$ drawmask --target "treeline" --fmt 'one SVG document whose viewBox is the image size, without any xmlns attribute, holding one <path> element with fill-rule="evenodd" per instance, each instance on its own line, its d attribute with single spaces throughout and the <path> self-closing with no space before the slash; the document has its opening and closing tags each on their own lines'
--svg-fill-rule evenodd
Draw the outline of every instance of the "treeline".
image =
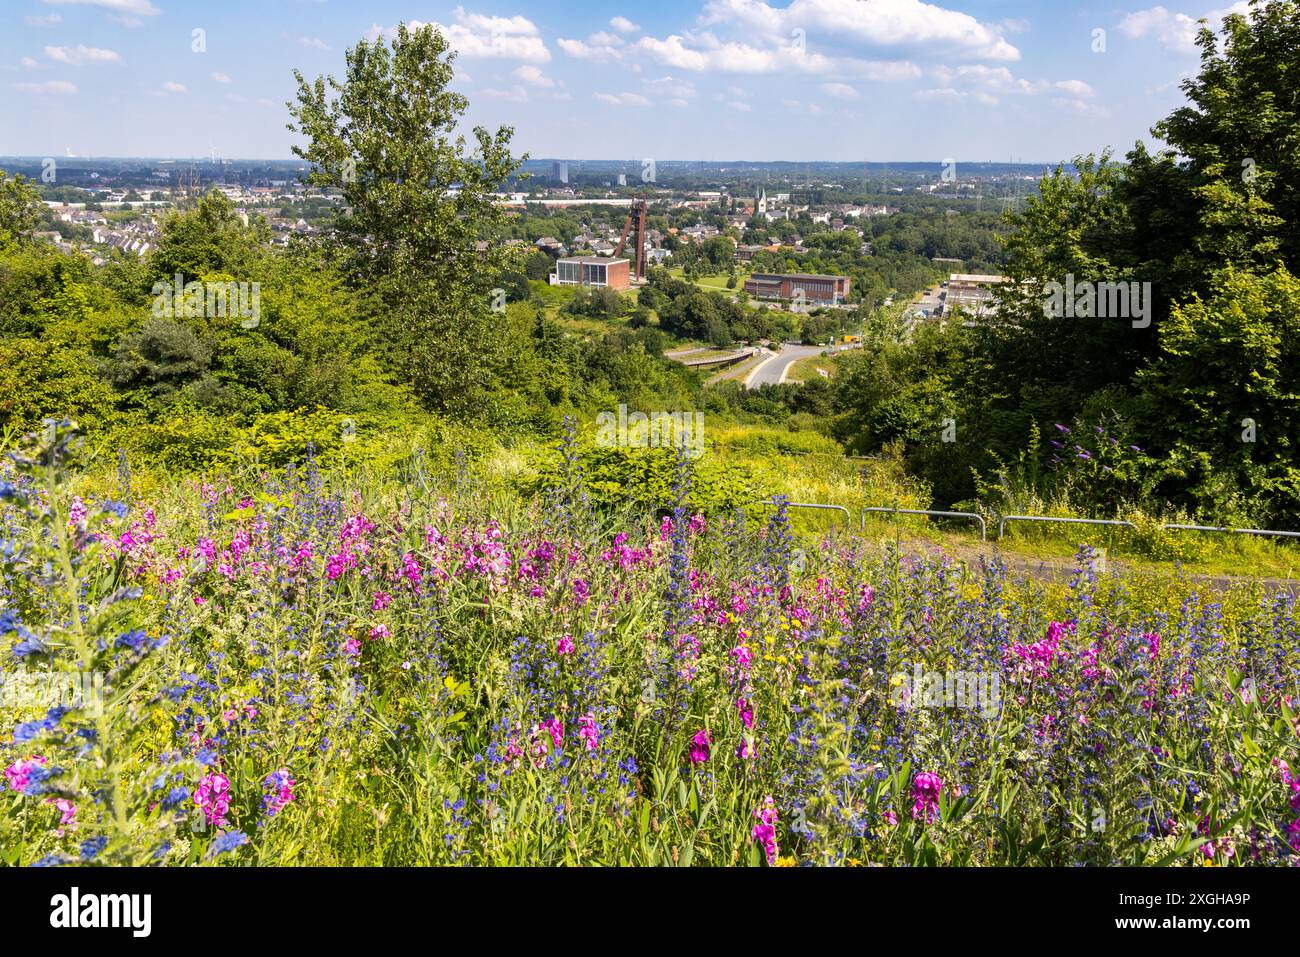
<svg viewBox="0 0 1300 957">
<path fill-rule="evenodd" d="M 906 441 L 910 466 L 929 481 L 942 502 L 966 501 L 976 494 L 1049 498 L 1085 511 L 1115 512 L 1127 507 L 1195 514 L 1205 521 L 1300 526 L 1300 283 L 1300 170 L 1295 143 L 1300 124 L 1300 13 L 1292 0 L 1255 1 L 1247 13 L 1226 16 L 1220 36 L 1202 28 L 1200 74 L 1182 84 L 1189 101 L 1152 129 L 1168 147 L 1155 153 L 1139 142 L 1120 163 L 1108 153 L 1080 158 L 1076 176 L 1060 169 L 1048 174 L 1020 212 L 1008 214 L 1007 273 L 1015 280 L 996 320 L 922 328 L 912 336 L 884 337 L 844 365 L 838 388 L 836 433 L 855 451 L 871 451 L 895 440 Z"/>
<path fill-rule="evenodd" d="M 363 438 L 381 446 L 386 431 L 456 427 L 465 435 L 554 434 L 563 414 L 613 408 L 621 401 L 689 409 L 699 386 L 690 372 L 657 356 L 660 346 L 648 335 L 622 329 L 597 340 L 566 334 L 528 302 L 527 257 L 499 241 L 480 246 L 480 235 L 503 236 L 504 216 L 490 194 L 520 163 L 509 152 L 510 130 L 474 130 L 474 156 L 450 134 L 466 102 L 444 88 L 450 77 L 451 52 L 437 31 L 401 29 L 392 43 L 363 41 L 365 69 L 349 79 L 357 96 L 330 98 L 326 84 L 302 79 L 293 116 L 307 143 L 298 154 L 312 165 L 311 184 L 341 190 L 346 213 L 328 235 L 272 248 L 267 222 L 256 216 L 245 226 L 230 201 L 216 191 L 162 220 L 160 241 L 144 260 L 120 256 L 101 268 L 33 239 L 42 215 L 33 183 L 0 174 L 0 429 L 29 430 L 47 416 L 76 418 L 101 448 L 118 445 L 176 467 L 205 467 L 243 438 L 269 460 Z M 430 112 L 393 111 L 383 104 L 425 101 Z M 355 124 L 358 113 L 384 117 L 381 123 Z"/>
</svg>

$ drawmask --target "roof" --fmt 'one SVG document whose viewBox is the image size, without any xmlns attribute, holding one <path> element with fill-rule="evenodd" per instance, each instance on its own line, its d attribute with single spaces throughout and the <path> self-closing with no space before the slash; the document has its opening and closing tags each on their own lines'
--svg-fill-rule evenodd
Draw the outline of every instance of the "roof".
<svg viewBox="0 0 1300 957">
<path fill-rule="evenodd" d="M 832 280 L 846 280 L 850 277 L 834 275 L 814 274 L 782 274 L 752 273 L 751 279 L 772 281 L 784 279 L 797 280 L 815 280 L 819 281 Z"/>
<path fill-rule="evenodd" d="M 616 258 L 596 256 L 584 256 L 580 257 L 570 257 L 557 259 L 557 262 L 594 264 L 629 263 L 630 260 L 623 258 Z"/>
</svg>

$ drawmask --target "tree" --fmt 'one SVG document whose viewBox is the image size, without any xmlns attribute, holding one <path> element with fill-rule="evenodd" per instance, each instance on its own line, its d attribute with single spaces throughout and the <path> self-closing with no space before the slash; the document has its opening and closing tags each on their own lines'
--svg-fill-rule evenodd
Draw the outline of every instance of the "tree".
<svg viewBox="0 0 1300 957">
<path fill-rule="evenodd" d="M 310 184 L 341 190 L 346 214 L 338 219 L 335 235 L 350 279 L 375 291 L 390 356 L 410 380 L 417 395 L 431 408 L 470 415 L 480 413 L 505 351 L 491 307 L 494 283 L 503 271 L 520 268 L 515 251 L 497 240 L 505 233 L 505 214 L 491 196 L 523 163 L 508 151 L 513 129 L 473 127 L 473 155 L 466 155 L 466 138 L 455 131 L 469 101 L 449 89 L 454 55 L 445 37 L 429 24 L 412 31 L 400 23 L 389 47 L 382 36 L 348 50 L 345 80 L 318 78 L 310 85 L 297 70 L 297 102 L 288 105 L 295 122 L 288 127 L 308 138 L 306 147 L 294 147 L 295 155 L 311 163 Z"/>
<path fill-rule="evenodd" d="M 1300 281 L 1282 267 L 1263 277 L 1230 267 L 1218 275 L 1208 300 L 1197 297 L 1175 307 L 1160 336 L 1161 359 L 1138 377 L 1146 396 L 1148 432 L 1163 436 L 1167 491 L 1179 500 L 1197 502 L 1218 521 L 1282 521 L 1292 528 L 1300 511 L 1300 392 Z"/>
<path fill-rule="evenodd" d="M 28 180 L 19 173 L 10 179 L 4 170 L 0 170 L 0 249 L 16 243 L 28 241 L 39 223 L 41 207 L 39 196 Z"/>
</svg>

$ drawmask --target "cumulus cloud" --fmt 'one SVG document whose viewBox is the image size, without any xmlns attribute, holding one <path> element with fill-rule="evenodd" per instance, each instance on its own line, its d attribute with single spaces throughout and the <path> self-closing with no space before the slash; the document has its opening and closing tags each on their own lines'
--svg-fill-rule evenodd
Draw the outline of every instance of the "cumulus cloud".
<svg viewBox="0 0 1300 957">
<path fill-rule="evenodd" d="M 300 36 L 296 39 L 300 45 L 319 50 L 326 51 L 331 49 L 321 38 L 310 36 Z"/>
<path fill-rule="evenodd" d="M 1013 61 L 1020 59 L 1020 52 L 1004 39 L 999 28 L 979 23 L 973 16 L 917 0 L 873 0 L 869 4 L 858 0 L 795 0 L 785 8 L 771 6 L 761 0 L 708 0 L 701 18 L 703 25 L 727 24 L 768 39 L 788 43 L 796 37 L 845 50 L 853 55 L 878 56 L 883 53 L 956 57 L 977 60 Z"/>
<path fill-rule="evenodd" d="M 44 47 L 44 53 L 49 59 L 69 65 L 80 65 L 91 63 L 121 62 L 121 58 L 118 53 L 112 50 L 79 45 L 75 47 L 49 46 Z"/>
<path fill-rule="evenodd" d="M 821 88 L 824 93 L 832 98 L 849 101 L 860 99 L 859 91 L 847 84 L 836 82 L 829 82 L 821 85 Z"/>
<path fill-rule="evenodd" d="M 162 12 L 148 0 L 43 0 L 48 5 L 83 6 L 101 8 L 111 13 L 136 17 L 141 16 L 153 16 Z"/>
<path fill-rule="evenodd" d="M 625 52 L 625 41 L 620 37 L 602 31 L 590 35 L 584 40 L 561 38 L 557 40 L 557 44 L 565 54 L 573 58 L 600 63 L 622 59 Z"/>
<path fill-rule="evenodd" d="M 555 81 L 544 75 L 538 67 L 528 64 L 517 67 L 512 74 L 528 85 L 545 88 L 549 88 L 555 86 Z"/>
<path fill-rule="evenodd" d="M 615 16 L 609 22 L 612 27 L 622 33 L 631 33 L 636 32 L 640 29 L 639 25 L 621 16 Z"/>
<path fill-rule="evenodd" d="M 522 16 L 502 17 L 468 13 L 460 6 L 453 11 L 453 23 L 445 25 L 437 22 L 431 23 L 461 56 L 469 58 L 500 58 L 535 63 L 550 62 L 551 55 L 533 22 Z M 390 38 L 396 34 L 396 26 L 385 28 L 374 24 L 368 33 L 372 39 L 382 36 Z M 415 20 L 408 22 L 408 28 L 415 29 L 428 25 L 423 21 Z"/>
<path fill-rule="evenodd" d="M 1247 13 L 1250 5 L 1243 0 L 1228 7 L 1214 10 L 1197 17 L 1172 11 L 1161 5 L 1129 13 L 1119 24 L 1120 32 L 1131 39 L 1152 38 L 1163 47 L 1174 52 L 1186 54 L 1196 54 L 1195 40 L 1201 25 L 1198 20 L 1205 19 L 1210 28 L 1217 31 L 1224 17 L 1230 13 Z"/>
</svg>

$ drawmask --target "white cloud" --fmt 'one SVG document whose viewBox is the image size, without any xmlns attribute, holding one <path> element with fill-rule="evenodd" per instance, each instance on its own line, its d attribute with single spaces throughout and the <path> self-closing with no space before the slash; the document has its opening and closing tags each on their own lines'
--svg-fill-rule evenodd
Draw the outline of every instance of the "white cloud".
<svg viewBox="0 0 1300 957">
<path fill-rule="evenodd" d="M 408 28 L 415 29 L 428 25 L 434 26 L 461 56 L 469 58 L 490 58 L 509 59 L 535 63 L 550 62 L 551 55 L 533 22 L 521 16 L 497 17 L 468 13 L 460 6 L 453 11 L 454 24 L 446 25 L 435 22 L 429 24 L 416 20 L 408 22 Z M 374 24 L 368 33 L 372 39 L 382 36 L 390 38 L 396 34 L 396 27 L 384 28 Z"/>
<path fill-rule="evenodd" d="M 1076 98 L 1053 98 L 1052 105 L 1055 109 L 1075 113 L 1082 116 L 1101 117 L 1108 115 L 1105 110 L 1082 99 Z"/>
<path fill-rule="evenodd" d="M 330 47 L 321 39 L 317 37 L 305 36 L 299 36 L 296 41 L 301 45 L 324 51 L 330 50 Z"/>
<path fill-rule="evenodd" d="M 111 50 L 79 45 L 75 47 L 68 47 L 48 46 L 44 47 L 44 53 L 50 59 L 70 65 L 82 65 L 88 63 L 122 62 L 119 54 Z"/>
<path fill-rule="evenodd" d="M 815 41 L 819 46 L 841 47 L 855 55 L 879 55 L 882 51 L 983 60 L 1020 60 L 1020 52 L 1003 38 L 997 27 L 982 24 L 970 15 L 917 0 L 794 0 L 786 7 L 773 7 L 760 0 L 709 0 L 700 19 L 704 25 L 729 24 L 748 34 L 789 45 L 796 30 L 803 39 Z"/>
<path fill-rule="evenodd" d="M 24 57 L 19 61 L 23 67 L 27 69 L 39 69 L 41 65 L 37 60 L 31 57 Z"/>
<path fill-rule="evenodd" d="M 821 84 L 822 91 L 833 98 L 848 101 L 856 100 L 860 98 L 859 92 L 854 88 L 847 84 L 835 82 Z"/>
<path fill-rule="evenodd" d="M 565 54 L 573 58 L 601 63 L 622 59 L 624 52 L 624 41 L 619 37 L 606 33 L 596 33 L 583 40 L 561 38 L 557 40 L 557 44 Z"/>
<path fill-rule="evenodd" d="M 600 93 L 594 93 L 593 98 L 599 101 L 613 105 L 625 105 L 646 106 L 650 105 L 650 100 L 639 94 L 628 92 L 618 94 Z"/>
<path fill-rule="evenodd" d="M 918 91 L 913 94 L 914 98 L 921 100 L 930 101 L 958 100 L 964 98 L 966 94 L 950 87 L 944 87 L 942 88 L 934 88 Z"/>
<path fill-rule="evenodd" d="M 1090 97 L 1094 95 L 1094 89 L 1087 83 L 1080 80 L 1065 80 L 1061 81 L 1057 81 L 1054 86 L 1071 94 L 1076 97 Z"/>
<path fill-rule="evenodd" d="M 555 86 L 555 81 L 544 75 L 540 69 L 533 65 L 521 65 L 513 71 L 513 75 L 531 86 L 549 88 Z"/>
<path fill-rule="evenodd" d="M 657 96 L 668 97 L 685 100 L 696 96 L 696 89 L 692 83 L 677 79 L 671 76 L 665 76 L 657 79 L 644 81 L 644 85 L 648 91 Z"/>
<path fill-rule="evenodd" d="M 1131 39 L 1153 38 L 1164 48 L 1179 53 L 1191 54 L 1197 52 L 1195 40 L 1201 25 L 1197 21 L 1203 17 L 1210 28 L 1217 31 L 1224 17 L 1230 13 L 1247 13 L 1250 5 L 1244 0 L 1240 0 L 1229 7 L 1210 11 L 1198 17 L 1172 11 L 1161 5 L 1127 14 L 1119 25 L 1120 32 Z"/>
<path fill-rule="evenodd" d="M 182 84 L 172 81 L 167 81 L 162 84 L 162 90 L 167 93 L 183 94 L 187 92 L 187 88 Z"/>
<path fill-rule="evenodd" d="M 52 80 L 40 83 L 20 83 L 14 84 L 14 88 L 20 92 L 35 95 L 45 95 L 49 94 L 62 95 L 77 94 L 77 87 L 70 82 L 58 80 Z"/>
<path fill-rule="evenodd" d="M 486 88 L 480 91 L 485 96 L 496 99 L 501 99 L 510 102 L 523 103 L 528 101 L 528 93 L 523 86 L 516 84 L 508 88 Z"/>
<path fill-rule="evenodd" d="M 148 0 L 43 0 L 48 5 L 72 5 L 96 7 L 117 14 L 125 14 L 137 16 L 153 16 L 162 12 Z"/>
<path fill-rule="evenodd" d="M 54 26 L 62 22 L 62 16 L 56 13 L 44 16 L 27 16 L 23 19 L 28 26 L 39 28 L 50 27 Z"/>
<path fill-rule="evenodd" d="M 622 16 L 615 16 L 609 22 L 612 27 L 622 33 L 631 33 L 636 32 L 640 29 L 639 25 Z"/>
<path fill-rule="evenodd" d="M 213 72 L 210 77 L 218 83 L 227 84 L 232 82 L 231 78 L 226 74 L 222 72 Z"/>
</svg>

